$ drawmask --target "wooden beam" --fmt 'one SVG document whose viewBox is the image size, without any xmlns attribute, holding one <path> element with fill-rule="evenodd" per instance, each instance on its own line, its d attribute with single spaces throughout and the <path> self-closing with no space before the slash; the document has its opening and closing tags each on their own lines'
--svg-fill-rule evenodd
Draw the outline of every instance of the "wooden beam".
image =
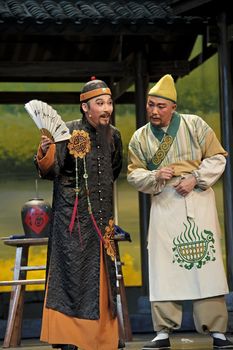
<svg viewBox="0 0 233 350">
<path fill-rule="evenodd" d="M 183 76 L 189 73 L 190 69 L 188 60 L 175 60 L 173 61 L 153 61 L 149 63 L 149 71 L 150 81 L 152 78 L 152 81 L 160 79 L 161 77 L 162 76 L 168 73 L 173 75 L 175 77 Z"/>
<path fill-rule="evenodd" d="M 227 33 L 228 36 L 227 37 L 229 42 L 232 42 L 233 40 L 233 24 L 230 24 L 228 27 L 228 35 Z"/>
<path fill-rule="evenodd" d="M 45 279 L 30 279 L 28 280 L 18 280 L 4 281 L 0 281 L 0 286 L 9 286 L 26 285 L 30 285 L 41 284 L 45 284 Z"/>
<path fill-rule="evenodd" d="M 129 88 L 134 84 L 135 80 L 135 75 L 134 68 L 131 67 L 134 67 L 135 58 L 135 54 L 134 53 L 130 53 L 124 61 L 125 67 L 127 67 L 127 72 L 126 74 L 120 81 L 116 82 L 113 83 L 112 90 L 113 96 L 115 100 L 122 96 L 127 90 Z"/>
<path fill-rule="evenodd" d="M 55 62 L 47 61 L 31 62 L 0 62 L 0 81 L 6 82 L 82 82 L 88 79 L 93 75 L 98 76 L 104 79 L 112 77 L 114 81 L 118 81 L 124 79 L 121 84 L 125 85 L 125 77 L 129 79 L 126 85 L 129 85 L 134 75 L 134 64 L 128 65 L 126 61 L 122 62 L 98 62 L 94 61 L 82 62 L 84 61 L 76 62 L 62 61 Z M 154 61 L 149 64 L 149 70 L 150 80 L 153 81 L 156 79 L 169 72 L 175 76 L 182 76 L 189 73 L 189 63 L 185 60 L 176 60 L 174 61 Z M 122 93 L 123 89 L 118 87 L 118 93 Z"/>
<path fill-rule="evenodd" d="M 167 74 L 168 72 L 174 76 L 175 77 L 182 77 L 188 74 L 193 70 L 202 64 L 208 59 L 214 55 L 217 51 L 216 47 L 212 45 L 210 45 L 205 47 L 204 53 L 201 53 L 189 61 L 187 60 L 172 61 L 160 62 L 151 62 L 149 66 L 150 81 L 152 78 L 155 80 L 159 79 L 162 75 Z"/>
<path fill-rule="evenodd" d="M 126 68 L 124 63 L 120 62 L 114 62 L 84 61 L 77 62 L 63 61 L 65 62 L 57 61 L 51 61 L 29 62 L 23 61 L 25 62 L 0 62 L 0 81 L 5 82 L 3 81 L 38 82 L 65 82 L 63 81 L 76 82 L 84 81 L 95 75 L 103 78 L 106 77 L 123 78 L 126 74 L 127 71 L 129 75 L 129 67 Z"/>
<path fill-rule="evenodd" d="M 173 10 L 173 13 L 177 15 L 180 14 L 182 14 L 188 11 L 198 8 L 207 3 L 211 1 L 212 0 L 184 0 L 186 1 L 178 0 L 173 0 L 170 5 Z"/>
<path fill-rule="evenodd" d="M 112 89 L 113 96 L 114 100 L 116 100 L 120 98 L 126 91 L 129 88 L 134 84 L 134 80 L 135 80 L 134 76 L 126 76 L 125 78 L 121 79 L 118 83 L 114 83 Z"/>
<path fill-rule="evenodd" d="M 1 34 L 10 36 L 19 35 L 25 35 L 33 37 L 38 37 L 42 35 L 49 37 L 54 37 L 54 35 L 61 38 L 65 36 L 75 37 L 80 36 L 94 37 L 108 36 L 110 41 L 112 36 L 120 35 L 131 36 L 140 36 L 147 35 L 151 36 L 152 33 L 160 38 L 162 33 L 166 33 L 171 30 L 170 24 L 168 24 L 169 19 L 160 19 L 155 19 L 149 24 L 144 21 L 140 21 L 134 24 L 132 23 L 109 24 L 108 23 L 100 25 L 92 24 L 89 22 L 85 24 L 75 25 L 69 23 L 59 26 L 55 23 L 46 23 L 39 25 L 35 23 L 30 24 L 25 22 L 20 24 L 14 23 L 9 24 L 9 22 L 1 23 Z M 180 29 L 180 24 L 184 28 L 188 30 L 198 30 L 203 21 L 202 15 L 197 18 L 190 16 L 186 19 L 185 17 L 174 21 L 172 24 L 172 28 L 173 32 Z M 182 4 L 181 9 L 183 9 L 183 5 Z M 185 25 L 189 22 L 188 26 Z M 177 8 L 180 10 L 180 6 Z M 184 9 L 186 10 L 186 5 Z M 190 0 L 191 4 L 192 0 Z"/>
<path fill-rule="evenodd" d="M 47 91 L 39 92 L 0 92 L 0 104 L 24 104 L 33 99 L 36 99 L 47 102 L 49 104 L 75 104 L 79 105 L 79 97 L 80 93 L 79 91 L 75 92 L 45 92 Z M 120 96 L 114 99 L 117 104 L 131 104 L 135 103 L 134 92 L 126 92 Z"/>
<path fill-rule="evenodd" d="M 204 49 L 204 53 L 202 52 L 196 56 L 191 60 L 189 62 L 190 67 L 190 71 L 194 70 L 196 68 L 202 64 L 211 57 L 215 54 L 217 53 L 217 47 L 210 45 L 211 46 L 206 46 Z"/>
<path fill-rule="evenodd" d="M 116 99 L 115 98 L 115 103 L 118 104 L 135 104 L 135 93 L 133 92 L 125 92 L 125 93 L 121 95 L 121 96 Z"/>
</svg>

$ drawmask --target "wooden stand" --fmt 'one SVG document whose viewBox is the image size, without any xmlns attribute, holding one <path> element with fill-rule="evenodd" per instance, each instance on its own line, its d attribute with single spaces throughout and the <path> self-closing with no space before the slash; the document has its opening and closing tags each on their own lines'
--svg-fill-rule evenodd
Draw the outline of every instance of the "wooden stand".
<svg viewBox="0 0 233 350">
<path fill-rule="evenodd" d="M 48 238 L 27 238 L 25 239 L 8 239 L 4 240 L 4 244 L 11 246 L 16 247 L 16 252 L 14 270 L 14 280 L 10 281 L 0 281 L 0 286 L 12 286 L 8 316 L 6 331 L 4 339 L 3 348 L 16 347 L 20 346 L 21 342 L 21 334 L 23 314 L 24 304 L 24 294 L 26 285 L 44 284 L 46 279 L 27 279 L 27 271 L 45 270 L 46 266 L 28 266 L 28 258 L 29 248 L 33 246 L 47 245 Z"/>
<path fill-rule="evenodd" d="M 48 238 L 27 238 L 25 239 L 8 239 L 4 240 L 4 244 L 11 246 L 16 247 L 16 252 L 14 270 L 14 279 L 11 281 L 0 281 L 0 286 L 12 286 L 6 331 L 4 339 L 3 348 L 18 347 L 21 343 L 21 336 L 23 316 L 25 287 L 28 285 L 45 284 L 45 279 L 27 279 L 27 271 L 45 270 L 47 266 L 28 266 L 28 258 L 29 248 L 33 246 L 47 245 L 48 241 Z M 116 250 L 117 252 L 116 261 L 118 292 L 117 298 L 118 302 L 118 317 L 121 339 L 128 341 L 132 340 L 132 335 L 128 312 L 124 282 L 121 265 L 118 243 L 121 239 L 116 240 Z"/>
</svg>

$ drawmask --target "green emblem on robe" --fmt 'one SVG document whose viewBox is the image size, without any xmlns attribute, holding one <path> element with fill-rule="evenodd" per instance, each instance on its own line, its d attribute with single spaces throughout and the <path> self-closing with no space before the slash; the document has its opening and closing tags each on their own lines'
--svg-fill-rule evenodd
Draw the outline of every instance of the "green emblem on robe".
<svg viewBox="0 0 233 350">
<path fill-rule="evenodd" d="M 200 268 L 208 262 L 217 260 L 214 255 L 216 251 L 214 245 L 215 240 L 214 240 L 212 231 L 204 230 L 202 232 L 198 232 L 198 228 L 193 220 L 187 219 L 188 223 L 186 225 L 184 222 L 185 229 L 182 233 L 173 240 L 173 252 L 174 256 L 173 263 L 178 263 L 180 267 L 183 267 L 189 270 L 194 267 Z"/>
</svg>

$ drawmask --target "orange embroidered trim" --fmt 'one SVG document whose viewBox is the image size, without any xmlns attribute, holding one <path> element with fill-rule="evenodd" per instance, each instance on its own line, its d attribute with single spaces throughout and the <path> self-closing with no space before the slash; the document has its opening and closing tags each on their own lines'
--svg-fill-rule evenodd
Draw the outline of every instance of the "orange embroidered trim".
<svg viewBox="0 0 233 350">
<path fill-rule="evenodd" d="M 111 90 L 108 88 L 97 88 L 99 89 L 92 90 L 81 94 L 80 97 L 80 102 L 85 101 L 94 97 L 96 97 L 104 94 L 111 95 Z"/>
<path fill-rule="evenodd" d="M 112 219 L 109 220 L 109 225 L 105 227 L 104 244 L 105 250 L 106 248 L 107 253 L 111 258 L 112 261 L 114 261 L 116 256 L 116 252 L 114 238 L 115 227 L 114 226 L 114 220 Z"/>
</svg>

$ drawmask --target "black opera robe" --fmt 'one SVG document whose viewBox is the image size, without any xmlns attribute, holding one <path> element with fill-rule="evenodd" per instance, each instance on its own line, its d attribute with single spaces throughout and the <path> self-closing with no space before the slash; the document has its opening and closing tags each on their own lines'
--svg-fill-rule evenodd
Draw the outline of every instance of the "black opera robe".
<svg viewBox="0 0 233 350">
<path fill-rule="evenodd" d="M 78 213 L 81 231 L 81 240 L 78 231 L 78 225 L 76 220 L 72 234 L 70 234 L 69 229 L 75 198 L 75 160 L 67 148 L 67 140 L 56 144 L 55 164 L 49 173 L 41 177 L 48 178 L 54 180 L 53 197 L 53 213 L 48 248 L 48 262 L 47 271 L 49 271 L 47 292 L 46 307 L 51 308 L 72 317 L 94 320 L 99 319 L 99 285 L 100 263 L 100 241 L 88 211 L 87 195 L 84 183 L 83 172 L 83 160 L 78 158 L 78 180 L 80 188 L 79 196 Z M 71 134 L 73 130 L 85 130 L 89 135 L 91 143 L 91 150 L 86 156 L 86 162 L 88 178 L 89 195 L 94 216 L 98 226 L 104 236 L 106 226 L 113 217 L 113 183 L 120 173 L 122 165 L 122 143 L 120 133 L 115 127 L 111 126 L 112 136 L 111 148 L 103 138 L 100 133 L 84 119 L 67 123 Z M 112 317 L 116 317 L 116 278 L 115 263 L 104 249 L 104 260 L 108 278 L 110 303 Z"/>
</svg>

